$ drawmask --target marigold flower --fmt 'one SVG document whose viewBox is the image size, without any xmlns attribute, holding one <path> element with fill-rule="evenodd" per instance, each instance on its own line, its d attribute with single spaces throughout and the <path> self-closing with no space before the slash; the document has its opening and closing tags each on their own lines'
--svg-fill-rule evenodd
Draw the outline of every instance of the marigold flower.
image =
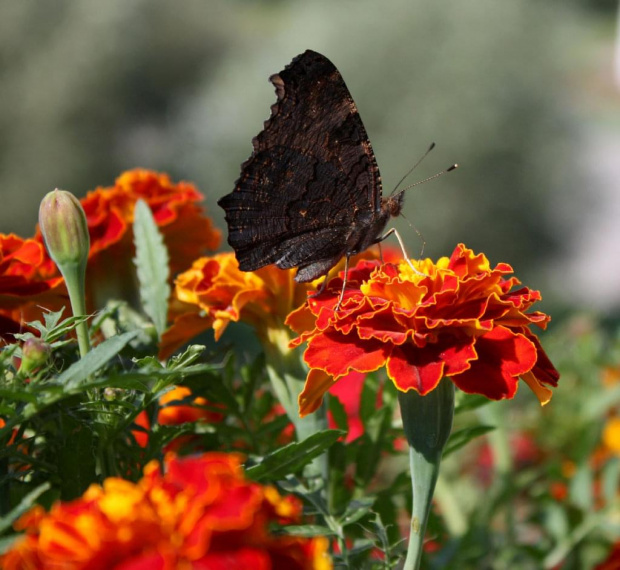
<svg viewBox="0 0 620 570">
<path fill-rule="evenodd" d="M 66 303 L 66 291 L 62 285 L 62 277 L 50 276 L 49 267 L 50 261 L 42 244 L 34 239 L 24 239 L 14 234 L 0 234 L 0 307 L 0 335 L 8 342 L 15 341 L 11 333 L 20 332 L 25 322 L 38 319 L 42 312 L 38 305 L 43 305 L 51 309 L 57 309 Z"/>
<path fill-rule="evenodd" d="M 544 329 L 550 317 L 540 312 L 525 313 L 541 297 L 539 293 L 524 287 L 513 289 L 520 282 L 514 277 L 507 277 L 513 269 L 503 262 L 492 269 L 486 257 L 472 252 L 460 243 L 449 258 L 441 258 L 436 264 L 428 259 L 413 262 L 419 273 L 414 272 L 405 261 L 398 265 L 364 261 L 349 272 L 345 294 L 341 307 L 335 311 L 342 284 L 341 278 L 330 281 L 323 295 L 309 299 L 307 304 L 289 315 L 287 322 L 300 336 L 291 343 L 293 347 L 308 341 L 304 359 L 311 368 L 304 390 L 299 399 L 300 413 L 304 415 L 314 411 L 331 385 L 351 371 L 369 373 L 385 365 L 388 376 L 400 391 L 416 390 L 422 396 L 435 389 L 444 375 L 464 392 L 481 394 L 493 400 L 514 397 L 520 377 L 528 384 L 543 404 L 551 398 L 550 386 L 556 386 L 559 376 L 529 326 L 534 324 Z"/>
<path fill-rule="evenodd" d="M 607 422 L 604 428 L 602 436 L 604 446 L 613 454 L 620 456 L 620 417 L 611 417 Z"/>
<path fill-rule="evenodd" d="M 81 201 L 87 217 L 91 241 L 90 258 L 116 245 L 115 253 L 118 254 L 118 247 L 126 248 L 131 246 L 131 224 L 133 223 L 134 207 L 137 200 L 143 199 L 151 208 L 155 220 L 163 234 L 170 253 L 174 272 L 184 269 L 206 249 L 213 250 L 219 246 L 221 236 L 219 231 L 213 228 L 211 221 L 203 213 L 200 204 L 203 197 L 192 184 L 185 182 L 172 183 L 168 175 L 142 169 L 135 169 L 121 174 L 112 187 L 100 188 L 88 193 Z"/>
<path fill-rule="evenodd" d="M 286 351 L 290 336 L 283 324 L 290 311 L 304 302 L 312 284 L 299 284 L 294 282 L 294 270 L 281 270 L 271 265 L 252 272 L 240 271 L 234 253 L 223 253 L 210 257 L 204 257 L 195 261 L 191 268 L 177 277 L 175 290 L 176 304 L 171 311 L 177 315 L 171 328 L 163 334 L 159 357 L 165 357 L 199 333 L 212 327 L 217 341 L 221 337 L 229 323 L 242 321 L 253 326 L 261 340 L 268 343 L 279 343 L 281 334 L 285 335 L 283 347 Z"/>
<path fill-rule="evenodd" d="M 205 214 L 200 204 L 203 197 L 192 184 L 185 182 L 173 183 L 166 174 L 140 169 L 135 169 L 121 174 L 112 187 L 99 187 L 80 200 L 86 216 L 90 241 L 87 276 L 87 285 L 90 302 L 95 306 L 106 301 L 112 296 L 131 299 L 135 285 L 135 270 L 132 259 L 134 250 L 132 228 L 135 204 L 140 198 L 149 205 L 169 252 L 171 261 L 171 271 L 173 275 L 189 267 L 193 260 L 208 250 L 215 250 L 219 245 L 222 236 Z M 40 230 L 35 239 L 43 242 Z M 114 272 L 110 273 L 110 267 L 114 267 Z"/>
<path fill-rule="evenodd" d="M 191 398 L 193 392 L 187 387 L 178 385 L 158 399 L 160 407 L 157 418 L 157 423 L 161 425 L 179 425 L 184 423 L 201 421 L 209 423 L 220 423 L 223 419 L 223 414 L 205 408 L 209 403 L 205 398 L 199 397 Z M 143 410 L 135 419 L 134 423 L 148 431 L 151 427 L 147 414 Z M 139 445 L 144 448 L 148 442 L 148 432 L 133 430 L 133 435 Z M 189 437 L 181 437 L 174 440 L 166 447 L 166 451 L 177 451 L 184 443 L 188 442 Z M 176 403 L 182 400 L 190 400 L 193 405 Z"/>
<path fill-rule="evenodd" d="M 46 515 L 39 506 L 25 514 L 16 524 L 16 528 L 26 530 L 25 534 L 0 560 L 4 570 L 23 570 L 28 569 L 103 570 L 148 568 L 154 570 L 173 568 L 240 568 L 308 570 L 330 570 L 326 538 L 304 538 L 271 534 L 270 525 L 298 523 L 302 506 L 295 497 L 282 497 L 274 487 L 260 485 L 245 479 L 240 466 L 242 458 L 237 454 L 209 453 L 201 456 L 178 458 L 172 455 L 167 456 L 164 476 L 156 461 L 146 465 L 142 479 L 136 484 L 116 478 L 108 478 L 102 486 L 93 485 L 77 500 L 67 503 L 56 503 Z"/>
</svg>

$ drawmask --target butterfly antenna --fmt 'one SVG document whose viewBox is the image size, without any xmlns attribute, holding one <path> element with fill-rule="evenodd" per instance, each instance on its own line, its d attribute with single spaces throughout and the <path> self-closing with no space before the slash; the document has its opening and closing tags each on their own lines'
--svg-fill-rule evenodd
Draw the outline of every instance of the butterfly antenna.
<svg viewBox="0 0 620 570">
<path fill-rule="evenodd" d="M 413 171 L 435 147 L 435 142 L 432 142 L 428 149 L 426 151 L 418 160 L 414 165 L 399 181 L 396 186 L 393 190 L 390 195 L 394 195 L 397 191 L 399 187 L 404 181 Z"/>
<path fill-rule="evenodd" d="M 458 168 L 458 164 L 454 164 L 444 170 L 437 173 L 423 180 L 419 181 L 404 188 L 398 193 L 401 194 L 407 190 L 432 180 L 440 177 Z"/>
</svg>

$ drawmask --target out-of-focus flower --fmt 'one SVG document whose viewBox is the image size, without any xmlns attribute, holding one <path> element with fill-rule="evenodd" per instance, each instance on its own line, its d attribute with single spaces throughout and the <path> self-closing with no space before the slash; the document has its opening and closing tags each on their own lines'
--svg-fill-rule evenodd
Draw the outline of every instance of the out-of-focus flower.
<svg viewBox="0 0 620 570">
<path fill-rule="evenodd" d="M 42 244 L 34 239 L 25 239 L 13 234 L 0 234 L 0 336 L 8 342 L 14 342 L 13 333 L 22 331 L 25 322 L 40 319 L 42 312 L 39 305 L 55 310 L 63 306 L 67 301 L 62 277 L 50 275 L 51 264 Z"/>
<path fill-rule="evenodd" d="M 223 419 L 223 414 L 206 408 L 209 404 L 205 398 L 199 397 L 192 398 L 192 391 L 186 386 L 177 386 L 162 396 L 159 401 L 160 408 L 157 416 L 157 423 L 161 425 L 179 425 L 184 423 L 193 422 L 220 423 Z M 147 414 L 143 410 L 133 422 L 147 431 L 133 430 L 132 433 L 136 441 L 142 448 L 148 444 L 148 432 L 151 428 Z M 175 439 L 166 447 L 166 451 L 175 451 L 188 442 L 190 437 L 182 436 Z M 189 403 L 179 403 L 184 400 Z"/>
<path fill-rule="evenodd" d="M 523 431 L 518 431 L 509 435 L 509 448 L 514 472 L 517 473 L 531 466 L 539 464 L 545 456 L 545 452 L 538 444 L 535 437 L 531 434 Z M 490 486 L 493 481 L 495 457 L 492 446 L 485 440 L 471 456 L 471 460 L 467 462 L 466 470 L 474 473 L 478 481 L 485 487 Z"/>
<path fill-rule="evenodd" d="M 503 262 L 492 269 L 484 254 L 476 255 L 460 243 L 450 258 L 441 258 L 436 264 L 428 259 L 413 262 L 419 274 L 404 261 L 398 265 L 363 261 L 349 272 L 346 291 L 340 308 L 335 311 L 342 285 L 342 278 L 331 280 L 323 295 L 308 299 L 308 303 L 289 315 L 287 322 L 299 336 L 291 345 L 309 342 L 303 357 L 311 369 L 299 401 L 301 414 L 305 415 L 315 410 L 332 384 L 352 371 L 367 373 L 385 366 L 389 377 L 400 391 L 414 390 L 423 396 L 435 389 L 444 375 L 464 392 L 481 394 L 495 400 L 514 397 L 520 377 L 528 384 L 543 404 L 551 398 L 550 386 L 556 386 L 559 375 L 529 327 L 534 324 L 544 329 L 550 317 L 540 312 L 526 312 L 540 297 L 539 293 L 524 287 L 512 290 L 520 282 L 514 277 L 507 277 L 513 269 Z"/>
<path fill-rule="evenodd" d="M 15 527 L 26 532 L 0 560 L 4 570 L 48 569 L 83 570 L 161 570 L 180 568 L 199 570 L 209 568 L 238 568 L 308 570 L 327 570 L 332 567 L 325 538 L 305 538 L 272 534 L 270 524 L 284 525 L 299 522 L 302 504 L 294 497 L 282 497 L 275 488 L 245 480 L 241 467 L 241 456 L 234 454 L 210 453 L 202 456 L 179 458 L 167 456 L 164 476 L 155 461 L 146 466 L 143 478 L 136 484 L 117 478 L 107 479 L 102 486 L 93 485 L 77 500 L 67 503 L 56 503 L 48 514 L 38 506 L 21 517 Z"/>
<path fill-rule="evenodd" d="M 349 443 L 357 439 L 363 435 L 364 431 L 364 427 L 360 415 L 360 406 L 363 386 L 365 379 L 365 375 L 357 372 L 351 372 L 342 382 L 334 384 L 329 391 L 331 395 L 337 398 L 343 406 L 346 413 L 347 421 L 347 434 L 344 442 Z M 338 427 L 331 413 L 328 411 L 328 424 L 331 430 Z"/>
<path fill-rule="evenodd" d="M 155 221 L 163 235 L 171 260 L 171 271 L 173 275 L 189 267 L 194 260 L 206 251 L 213 250 L 219 246 L 221 236 L 204 213 L 200 203 L 204 198 L 192 184 L 185 182 L 173 183 L 167 174 L 141 169 L 124 172 L 111 187 L 100 187 L 90 192 L 80 202 L 86 214 L 90 243 L 87 277 L 87 286 L 92 305 L 97 306 L 114 296 L 131 300 L 135 279 L 133 261 L 134 252 L 132 228 L 135 204 L 140 199 L 144 200 L 151 208 Z M 39 233 L 35 239 L 43 240 Z"/>
<path fill-rule="evenodd" d="M 616 455 L 620 456 L 620 417 L 612 417 L 607 422 L 604 428 L 602 436 L 603 444 L 609 451 Z"/>
<path fill-rule="evenodd" d="M 172 312 L 176 317 L 172 326 L 164 333 L 160 350 L 160 357 L 166 357 L 183 344 L 206 329 L 213 328 L 216 340 L 221 337 L 229 323 L 242 321 L 252 326 L 263 343 L 281 345 L 281 350 L 288 351 L 289 331 L 283 324 L 289 312 L 303 303 L 313 284 L 299 284 L 294 282 L 294 270 L 281 270 L 274 266 L 268 266 L 253 272 L 239 271 L 238 263 L 233 253 L 223 253 L 210 257 L 204 257 L 196 260 L 191 268 L 177 277 Z"/>
<path fill-rule="evenodd" d="M 131 260 L 132 236 L 131 226 L 134 218 L 134 209 L 136 201 L 140 199 L 144 200 L 152 210 L 154 219 L 163 235 L 171 257 L 173 273 L 185 269 L 200 255 L 206 250 L 214 250 L 219 246 L 221 235 L 213 226 L 209 218 L 205 216 L 200 205 L 203 197 L 192 184 L 185 182 L 173 183 L 166 174 L 140 169 L 123 172 L 112 187 L 98 188 L 82 199 L 82 205 L 86 213 L 91 240 L 90 258 L 94 257 L 102 251 L 113 250 L 114 255 L 122 254 Z"/>
<path fill-rule="evenodd" d="M 620 540 L 613 545 L 611 550 L 607 558 L 602 562 L 597 565 L 594 570 L 620 570 Z"/>
</svg>

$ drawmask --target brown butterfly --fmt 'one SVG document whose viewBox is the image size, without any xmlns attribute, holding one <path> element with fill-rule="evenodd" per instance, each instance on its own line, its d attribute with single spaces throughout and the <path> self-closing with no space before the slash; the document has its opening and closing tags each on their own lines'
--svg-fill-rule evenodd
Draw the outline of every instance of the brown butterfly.
<svg viewBox="0 0 620 570">
<path fill-rule="evenodd" d="M 218 204 L 225 210 L 229 230 L 228 243 L 234 248 L 241 270 L 250 271 L 274 263 L 281 269 L 297 268 L 296 282 L 308 282 L 326 274 L 345 256 L 345 286 L 349 257 L 384 239 L 396 230 L 383 233 L 389 219 L 400 214 L 403 204 L 403 191 L 386 198 L 382 197 L 380 172 L 369 139 L 355 104 L 339 71 L 324 55 L 308 50 L 294 59 L 283 71 L 270 77 L 278 99 L 271 109 L 271 116 L 264 124 L 264 129 L 253 140 L 253 153 L 241 168 L 241 174 L 232 192 L 219 200 Z"/>
</svg>

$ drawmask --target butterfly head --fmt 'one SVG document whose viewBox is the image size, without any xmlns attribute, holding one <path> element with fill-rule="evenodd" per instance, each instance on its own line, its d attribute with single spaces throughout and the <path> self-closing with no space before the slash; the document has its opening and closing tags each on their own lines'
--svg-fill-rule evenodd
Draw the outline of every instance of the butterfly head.
<svg viewBox="0 0 620 570">
<path fill-rule="evenodd" d="M 390 217 L 395 217 L 399 216 L 402 210 L 404 203 L 404 193 L 403 191 L 383 199 L 382 200 L 381 208 L 383 212 L 388 212 Z"/>
</svg>

